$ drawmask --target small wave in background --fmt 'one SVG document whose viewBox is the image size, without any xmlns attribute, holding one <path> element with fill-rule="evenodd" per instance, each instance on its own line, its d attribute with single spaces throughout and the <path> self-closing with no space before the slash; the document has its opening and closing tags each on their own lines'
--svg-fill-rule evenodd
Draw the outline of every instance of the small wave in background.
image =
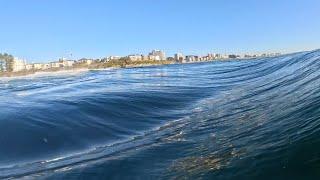
<svg viewBox="0 0 320 180">
<path fill-rule="evenodd" d="M 320 179 L 320 51 L 311 51 L 275 57 L 250 60 L 216 61 L 216 62 L 123 69 L 112 69 L 101 71 L 92 71 L 54 76 L 39 76 L 28 78 L 0 79 L 0 178 L 83 179 L 189 179 L 197 178 L 218 179 Z"/>
</svg>

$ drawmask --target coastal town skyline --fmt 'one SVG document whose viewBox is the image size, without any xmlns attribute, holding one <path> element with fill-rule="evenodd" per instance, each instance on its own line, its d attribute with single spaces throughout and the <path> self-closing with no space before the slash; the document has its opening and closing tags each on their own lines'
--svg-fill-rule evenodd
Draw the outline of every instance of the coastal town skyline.
<svg viewBox="0 0 320 180">
<path fill-rule="evenodd" d="M 309 49 L 297 51 L 270 51 L 248 52 L 240 52 L 226 51 L 224 52 L 210 51 L 203 53 L 188 53 L 184 51 L 175 51 L 177 52 L 168 51 L 172 53 L 170 53 L 162 49 L 157 48 L 153 48 L 148 50 L 136 52 L 130 52 L 126 54 L 108 54 L 101 56 L 80 56 L 75 54 L 71 52 L 67 52 L 61 55 L 56 55 L 55 58 L 49 59 L 32 59 L 24 58 L 24 56 L 18 56 L 15 54 L 10 52 L 4 51 L 0 51 L 0 54 L 6 54 L 11 55 L 16 59 L 17 59 L 30 63 L 48 63 L 59 60 L 60 59 L 77 60 L 82 59 L 102 59 L 110 57 L 126 57 L 134 55 L 138 55 L 147 56 L 152 52 L 150 51 L 160 51 L 164 53 L 166 58 L 173 58 L 178 54 L 182 54 L 185 56 L 196 56 L 203 57 L 208 55 L 209 54 L 216 54 L 220 56 L 218 57 L 222 57 L 226 58 L 230 55 L 235 55 L 239 57 L 251 56 L 252 57 L 258 57 L 262 56 L 266 54 L 286 54 L 305 51 L 311 51 L 316 49 Z"/>
<path fill-rule="evenodd" d="M 0 52 L 7 52 L 23 59 L 31 60 L 35 62 L 48 62 L 72 54 L 76 60 L 85 57 L 98 58 L 110 55 L 124 56 L 131 53 L 139 53 L 146 54 L 151 49 L 156 48 L 166 51 L 169 56 L 177 52 L 183 52 L 187 54 L 205 54 L 212 51 L 217 53 L 226 54 L 277 52 L 286 53 L 316 49 L 320 47 L 320 24 L 317 18 L 320 14 L 317 8 L 320 2 L 315 0 L 297 1 L 292 2 L 287 0 L 278 1 L 274 0 L 263 2 L 249 0 L 228 2 L 203 0 L 199 1 L 192 1 L 166 0 L 154 2 L 143 0 L 131 1 L 127 0 L 113 1 L 64 1 L 60 0 L 47 2 L 32 0 L 26 2 L 17 0 L 7 1 L 1 1 L 2 11 L 1 9 L 2 25 L 0 36 Z"/>
<path fill-rule="evenodd" d="M 177 52 L 172 56 L 167 56 L 166 52 L 162 50 L 155 49 L 150 52 L 146 54 L 131 54 L 124 56 L 108 56 L 100 58 L 88 58 L 74 59 L 70 53 L 70 57 L 62 57 L 54 61 L 40 63 L 40 62 L 31 62 L 24 59 L 19 58 L 7 53 L 0 53 L 0 74 L 7 76 L 12 74 L 17 75 L 21 74 L 26 74 L 44 71 L 56 71 L 65 70 L 86 68 L 87 69 L 98 69 L 112 67 L 136 67 L 150 65 L 177 64 L 175 63 L 190 63 L 211 61 L 220 60 L 233 60 L 257 58 L 266 57 L 274 57 L 282 54 L 278 52 L 257 54 L 231 54 L 209 53 L 205 55 L 201 55 L 193 54 L 186 55 L 181 52 Z"/>
</svg>

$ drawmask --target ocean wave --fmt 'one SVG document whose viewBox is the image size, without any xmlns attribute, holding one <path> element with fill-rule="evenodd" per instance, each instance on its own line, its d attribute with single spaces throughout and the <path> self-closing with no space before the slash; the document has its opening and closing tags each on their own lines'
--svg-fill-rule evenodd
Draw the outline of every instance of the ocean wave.
<svg viewBox="0 0 320 180">
<path fill-rule="evenodd" d="M 86 173 L 90 172 L 100 177 L 129 178 L 147 177 L 154 178 L 188 178 L 197 177 L 221 179 L 284 178 L 301 177 L 316 170 L 318 161 L 320 116 L 320 51 L 312 51 L 292 54 L 271 58 L 248 60 L 179 65 L 125 69 L 117 69 L 105 71 L 92 71 L 76 76 L 50 77 L 16 81 L 0 82 L 0 130 L 0 141 L 3 145 L 0 150 L 0 178 L 54 178 L 76 179 L 77 177 L 90 178 Z M 298 170 L 304 165 L 308 167 L 308 171 Z"/>
</svg>

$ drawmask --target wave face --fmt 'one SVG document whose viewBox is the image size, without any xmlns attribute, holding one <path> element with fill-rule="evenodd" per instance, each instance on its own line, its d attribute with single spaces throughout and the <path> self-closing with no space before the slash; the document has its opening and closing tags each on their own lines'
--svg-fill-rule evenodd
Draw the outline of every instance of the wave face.
<svg viewBox="0 0 320 180">
<path fill-rule="evenodd" d="M 78 74 L 70 74 L 55 76 L 30 77 L 0 80 L 0 178 L 83 179 L 191 179 L 195 178 L 216 179 L 320 179 L 320 51 L 312 51 L 292 54 L 273 58 L 237 61 L 220 61 L 204 63 L 137 68 L 82 72 Z"/>
</svg>

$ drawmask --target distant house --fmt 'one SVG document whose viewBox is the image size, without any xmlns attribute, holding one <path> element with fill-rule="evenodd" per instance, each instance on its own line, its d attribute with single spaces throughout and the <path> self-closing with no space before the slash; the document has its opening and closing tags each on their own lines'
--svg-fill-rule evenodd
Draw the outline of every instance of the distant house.
<svg viewBox="0 0 320 180">
<path fill-rule="evenodd" d="M 23 60 L 16 58 L 14 58 L 10 65 L 13 72 L 15 72 L 22 71 L 26 69 L 26 62 Z"/>
<path fill-rule="evenodd" d="M 60 62 L 51 62 L 50 65 L 51 68 L 59 68 L 63 67 L 63 64 Z"/>
<path fill-rule="evenodd" d="M 194 55 L 188 55 L 187 57 L 186 55 L 185 62 L 194 62 L 199 61 L 199 57 Z"/>
<path fill-rule="evenodd" d="M 60 67 L 72 67 L 74 65 L 75 61 L 73 60 L 68 60 L 65 58 L 61 58 L 60 60 L 59 58 Z"/>
<path fill-rule="evenodd" d="M 179 53 L 175 54 L 174 58 L 176 62 L 183 62 L 183 61 L 185 58 L 182 53 Z"/>
<path fill-rule="evenodd" d="M 71 60 L 65 60 L 61 62 L 63 65 L 63 67 L 72 67 L 74 65 L 75 61 Z"/>
<path fill-rule="evenodd" d="M 28 71 L 33 69 L 33 64 L 26 64 L 25 69 Z"/>
<path fill-rule="evenodd" d="M 142 55 L 142 60 L 145 61 L 149 61 L 150 60 L 149 57 L 150 56 Z"/>
<path fill-rule="evenodd" d="M 83 58 L 84 59 L 81 59 L 77 62 L 79 63 L 89 65 L 93 63 L 95 61 L 91 59 L 87 59 Z"/>
<path fill-rule="evenodd" d="M 41 70 L 43 66 L 41 63 L 36 63 L 32 64 L 33 66 L 33 70 Z"/>
<path fill-rule="evenodd" d="M 161 57 L 157 55 L 150 55 L 148 56 L 149 60 L 154 61 L 160 61 L 161 59 Z"/>
<path fill-rule="evenodd" d="M 45 63 L 47 64 L 42 64 L 42 70 L 46 70 L 51 68 L 49 67 L 51 67 L 49 63 Z"/>
<path fill-rule="evenodd" d="M 160 50 L 153 50 L 153 51 L 149 53 L 149 56 L 150 60 L 166 60 L 166 56 L 164 52 Z"/>
<path fill-rule="evenodd" d="M 222 59 L 224 57 L 220 54 L 213 54 L 214 59 Z"/>
<path fill-rule="evenodd" d="M 228 59 L 229 57 L 229 55 L 225 54 L 223 55 L 221 55 L 221 59 Z"/>
<path fill-rule="evenodd" d="M 51 64 L 47 63 L 47 64 L 38 63 L 34 63 L 32 64 L 25 64 L 25 70 L 29 71 L 32 70 L 45 70 L 51 68 Z"/>
<path fill-rule="evenodd" d="M 112 60 L 118 60 L 122 57 L 118 56 L 111 56 L 107 59 Z"/>
<path fill-rule="evenodd" d="M 171 57 L 167 57 L 167 61 L 175 61 L 175 58 Z"/>
<path fill-rule="evenodd" d="M 143 57 L 142 56 L 141 54 L 136 54 L 132 55 L 129 55 L 128 58 L 132 61 L 141 61 Z"/>
<path fill-rule="evenodd" d="M 239 55 L 232 54 L 228 56 L 228 58 L 233 59 L 240 57 Z"/>
<path fill-rule="evenodd" d="M 207 60 L 213 60 L 214 58 L 214 54 L 209 53 L 207 56 Z"/>
</svg>

